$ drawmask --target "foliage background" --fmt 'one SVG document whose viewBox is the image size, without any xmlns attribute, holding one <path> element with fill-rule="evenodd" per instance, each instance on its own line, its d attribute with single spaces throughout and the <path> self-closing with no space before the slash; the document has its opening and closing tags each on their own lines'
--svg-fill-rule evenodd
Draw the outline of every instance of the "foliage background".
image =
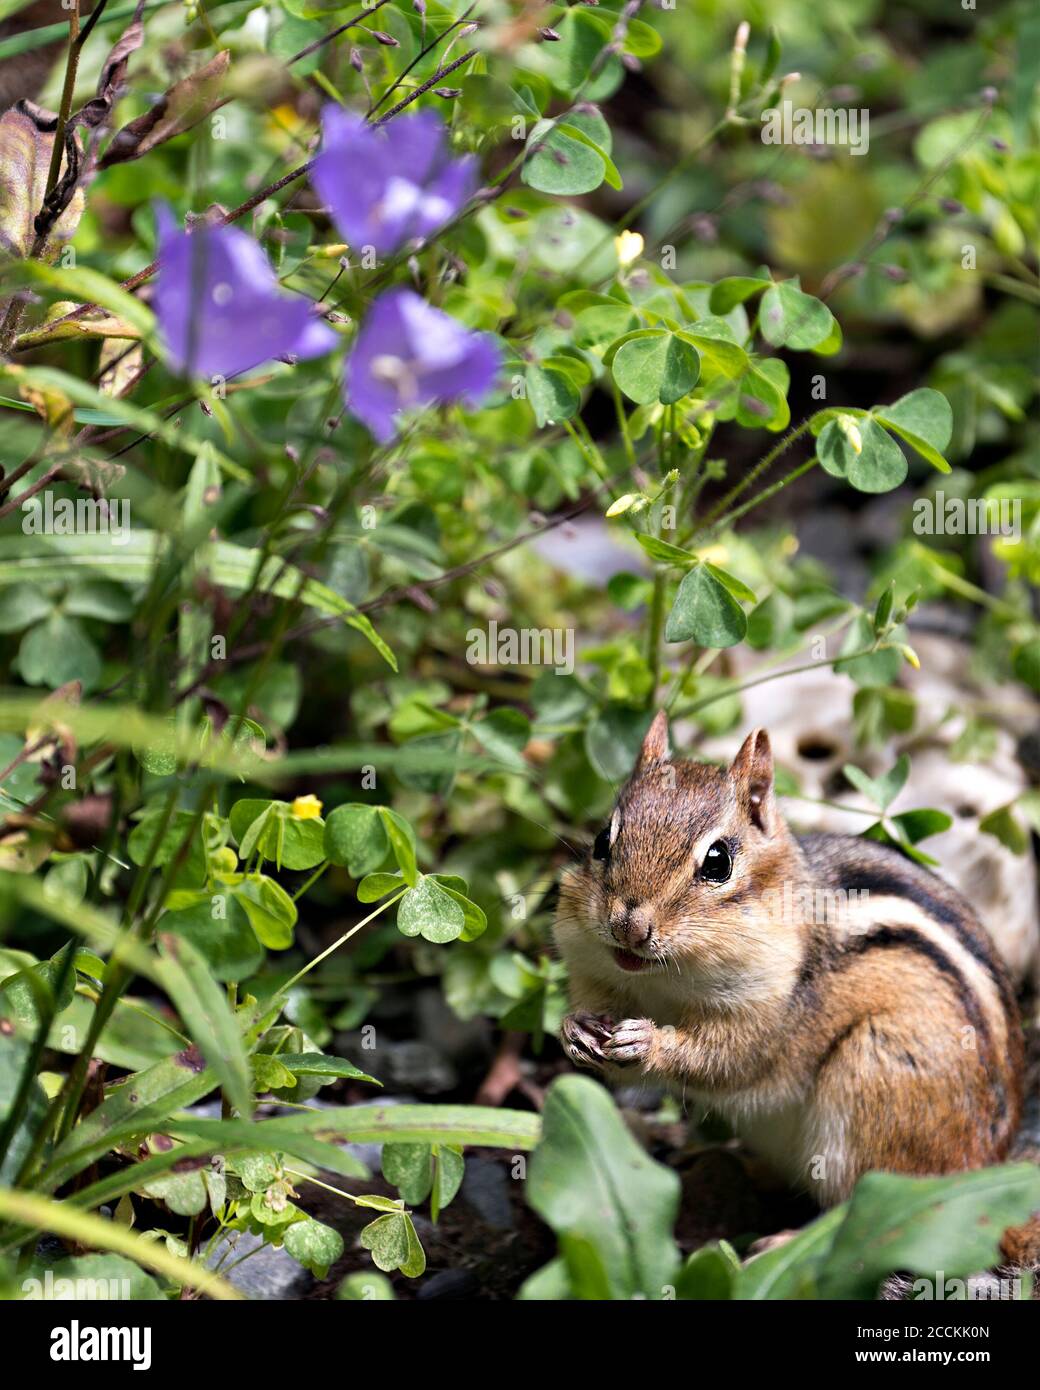
<svg viewBox="0 0 1040 1390">
<path fill-rule="evenodd" d="M 775 1275 L 740 1272 L 730 1246 L 673 1238 L 678 1181 L 635 1149 L 611 1104 L 587 1082 L 557 1080 L 565 981 L 550 946 L 551 888 L 560 863 L 599 826 L 657 702 L 683 716 L 686 748 L 741 725 L 742 653 L 796 660 L 822 623 L 834 629 L 863 747 L 906 729 L 903 662 L 913 659 L 913 602 L 941 603 L 972 636 L 976 665 L 1026 702 L 1040 686 L 1040 460 L 1035 432 L 1038 184 L 1036 77 L 1040 22 L 1025 2 L 978 12 L 929 2 L 739 5 L 680 0 L 672 8 L 381 3 L 361 12 L 322 0 L 148 6 L 108 127 L 122 128 L 186 78 L 199 122 L 140 157 L 93 171 L 68 255 L 27 261 L 35 212 L 11 136 L 3 151 L 4 295 L 32 287 L 5 365 L 0 587 L 3 957 L 11 1027 L 3 1095 L 18 1160 L 3 1168 L 11 1281 L 33 1257 L 32 1226 L 144 1263 L 139 1239 L 121 1247 L 23 1194 L 59 1194 L 63 1212 L 100 1209 L 196 1271 L 229 1231 L 265 1238 L 323 1277 L 372 1268 L 341 1213 L 364 1202 L 364 1244 L 384 1271 L 420 1272 L 412 1208 L 452 1208 L 466 1144 L 523 1152 L 546 1124 L 525 1195 L 561 1247 L 528 1215 L 494 1291 L 543 1297 L 708 1296 L 871 1296 L 888 1267 L 915 1268 L 914 1248 L 850 1281 L 838 1223 L 897 1221 L 905 1179 L 874 1178 Z M 158 200 L 183 217 L 216 204 L 261 241 L 284 287 L 330 307 L 347 348 L 376 288 L 407 282 L 462 323 L 499 337 L 506 368 L 483 410 L 429 410 L 381 449 L 341 405 L 342 354 L 250 372 L 222 397 L 167 370 L 148 309 Z M 304 178 L 264 194 L 313 155 L 325 101 L 386 115 L 402 100 L 440 112 L 458 149 L 479 156 L 487 195 L 427 247 L 370 271 L 351 256 Z M 1012 1220 L 1037 1202 L 1035 1172 L 1012 1168 L 937 1189 L 947 1273 L 969 1273 L 994 1256 L 974 1223 L 988 1211 Z M 619 1248 L 611 1222 L 573 1209 L 587 1173 L 565 1138 L 576 1115 L 613 1160 L 647 1166 L 636 1220 L 646 1248 Z M 801 105 L 870 108 L 870 154 L 763 144 L 758 112 L 781 92 Z M 0 38 L 7 91 L 62 109 L 64 17 L 35 6 L 32 27 Z M 1022 500 L 1023 536 L 1011 542 L 914 535 L 910 504 L 939 485 L 951 497 Z M 37 484 L 60 496 L 128 501 L 136 536 L 119 549 L 105 537 L 25 535 L 20 498 Z M 573 630 L 581 660 L 575 678 L 467 660 L 469 633 L 493 620 L 513 628 Z M 826 408 L 864 412 L 930 390 L 903 470 L 866 450 L 856 487 L 839 436 L 864 415 L 800 426 Z M 895 529 L 866 549 L 867 583 L 847 580 L 841 546 L 798 548 L 814 510 L 856 519 L 893 484 Z M 630 559 L 609 581 L 552 564 L 543 542 L 592 517 Z M 258 1095 L 305 1102 L 325 1081 L 329 1130 L 239 1134 Z M 806 292 L 770 338 L 735 280 L 761 268 Z M 112 1 L 81 49 L 73 109 L 85 101 L 132 12 Z M 154 1111 L 106 1118 L 91 1145 L 71 1141 L 128 1071 L 155 1082 Z M 656 359 L 611 368 L 619 337 L 648 328 L 702 376 L 682 391 Z M 376 916 L 344 949 L 314 960 L 374 912 L 364 875 L 400 867 L 416 912 Z M 156 1131 L 228 1162 L 169 1178 L 153 1138 L 154 1180 L 132 1171 Z M 1033 790 L 984 827 L 1025 856 L 1040 814 Z M 465 1027 L 446 1085 L 430 1083 L 407 1046 Z M 331 1137 L 391 1141 L 380 1187 L 331 1151 Z M 350 1114 L 371 1092 L 365 1073 L 437 1104 Z M 237 905 L 220 939 L 187 919 L 222 882 Z M 351 1189 L 326 1211 L 294 1199 L 322 1167 Z M 983 763 L 1000 715 L 972 720 L 963 753 Z M 187 1089 L 173 1061 L 189 1038 L 210 1067 Z M 153 1267 L 156 1296 L 205 1276 Z M 93 301 L 92 332 L 46 327 Z M 805 317 L 824 313 L 811 351 L 792 346 Z M 222 1090 L 222 1121 L 184 1109 Z M 614 238 L 630 224 L 645 238 L 640 255 Z M 733 44 L 742 20 L 752 27 L 746 62 Z"/>
</svg>

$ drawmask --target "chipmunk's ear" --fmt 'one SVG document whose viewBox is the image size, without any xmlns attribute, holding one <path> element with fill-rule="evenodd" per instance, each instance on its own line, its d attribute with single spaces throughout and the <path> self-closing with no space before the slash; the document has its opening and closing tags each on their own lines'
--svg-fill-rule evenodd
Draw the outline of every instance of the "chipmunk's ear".
<svg viewBox="0 0 1040 1390">
<path fill-rule="evenodd" d="M 747 738 L 735 758 L 731 768 L 731 774 L 736 784 L 738 798 L 752 823 L 765 834 L 771 836 L 777 828 L 779 820 L 774 791 L 774 766 L 768 733 L 762 729 L 756 729 Z"/>
<path fill-rule="evenodd" d="M 667 761 L 669 757 L 668 730 L 667 713 L 662 709 L 655 716 L 644 738 L 636 763 L 634 771 L 637 775 L 647 770 L 654 765 Z"/>
</svg>

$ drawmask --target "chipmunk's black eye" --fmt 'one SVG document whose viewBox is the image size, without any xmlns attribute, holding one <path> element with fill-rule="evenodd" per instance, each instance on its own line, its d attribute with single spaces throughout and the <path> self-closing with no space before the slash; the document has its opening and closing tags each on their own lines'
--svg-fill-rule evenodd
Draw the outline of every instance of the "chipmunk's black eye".
<svg viewBox="0 0 1040 1390">
<path fill-rule="evenodd" d="M 599 832 L 596 837 L 593 846 L 592 855 L 595 860 L 605 862 L 609 858 L 610 844 L 610 832 L 608 826 Z"/>
<path fill-rule="evenodd" d="M 731 876 L 733 865 L 732 856 L 729 849 L 723 841 L 717 841 L 712 844 L 708 850 L 701 867 L 701 876 L 708 881 L 719 883 L 726 882 Z"/>
</svg>

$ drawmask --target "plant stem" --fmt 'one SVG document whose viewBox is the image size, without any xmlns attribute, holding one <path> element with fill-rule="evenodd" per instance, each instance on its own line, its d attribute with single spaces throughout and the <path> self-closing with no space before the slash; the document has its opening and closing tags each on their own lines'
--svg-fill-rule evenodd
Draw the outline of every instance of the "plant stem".
<svg viewBox="0 0 1040 1390">
<path fill-rule="evenodd" d="M 279 994 L 286 994 L 312 969 L 335 951 L 372 920 L 403 897 L 407 889 L 404 889 L 389 899 L 340 937 L 331 945 L 310 961 L 279 990 Z"/>
<path fill-rule="evenodd" d="M 710 526 L 730 508 L 731 504 L 759 479 L 786 450 L 810 428 L 810 420 L 806 419 L 786 435 L 754 465 L 744 477 L 709 511 L 703 522 L 705 528 Z"/>
<path fill-rule="evenodd" d="M 686 717 L 703 709 L 718 701 L 779 678 L 840 665 L 874 653 L 885 645 L 876 643 L 859 650 L 822 661 L 814 660 L 795 667 L 786 667 L 737 684 L 732 685 L 674 711 L 675 719 Z"/>
<path fill-rule="evenodd" d="M 330 865 L 330 861 L 324 860 L 297 891 L 291 896 L 294 903 L 307 892 L 314 883 L 321 877 Z"/>
<path fill-rule="evenodd" d="M 752 510 L 777 494 L 792 482 L 812 469 L 819 461 L 815 456 L 799 465 L 784 477 L 745 503 L 720 518 L 711 528 L 716 531 L 722 530 Z"/>
</svg>

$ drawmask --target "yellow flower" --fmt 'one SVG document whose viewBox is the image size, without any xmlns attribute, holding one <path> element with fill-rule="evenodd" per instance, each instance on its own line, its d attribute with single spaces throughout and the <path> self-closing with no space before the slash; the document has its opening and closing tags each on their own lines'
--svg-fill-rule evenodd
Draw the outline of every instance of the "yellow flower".
<svg viewBox="0 0 1040 1390">
<path fill-rule="evenodd" d="M 295 798 L 291 805 L 290 810 L 294 818 L 301 820 L 317 819 L 322 815 L 323 804 L 314 794 L 307 794 Z"/>
<path fill-rule="evenodd" d="M 619 264 L 623 267 L 630 265 L 642 254 L 644 247 L 644 239 L 641 234 L 630 230 L 626 230 L 614 239 L 615 246 Z"/>
</svg>

